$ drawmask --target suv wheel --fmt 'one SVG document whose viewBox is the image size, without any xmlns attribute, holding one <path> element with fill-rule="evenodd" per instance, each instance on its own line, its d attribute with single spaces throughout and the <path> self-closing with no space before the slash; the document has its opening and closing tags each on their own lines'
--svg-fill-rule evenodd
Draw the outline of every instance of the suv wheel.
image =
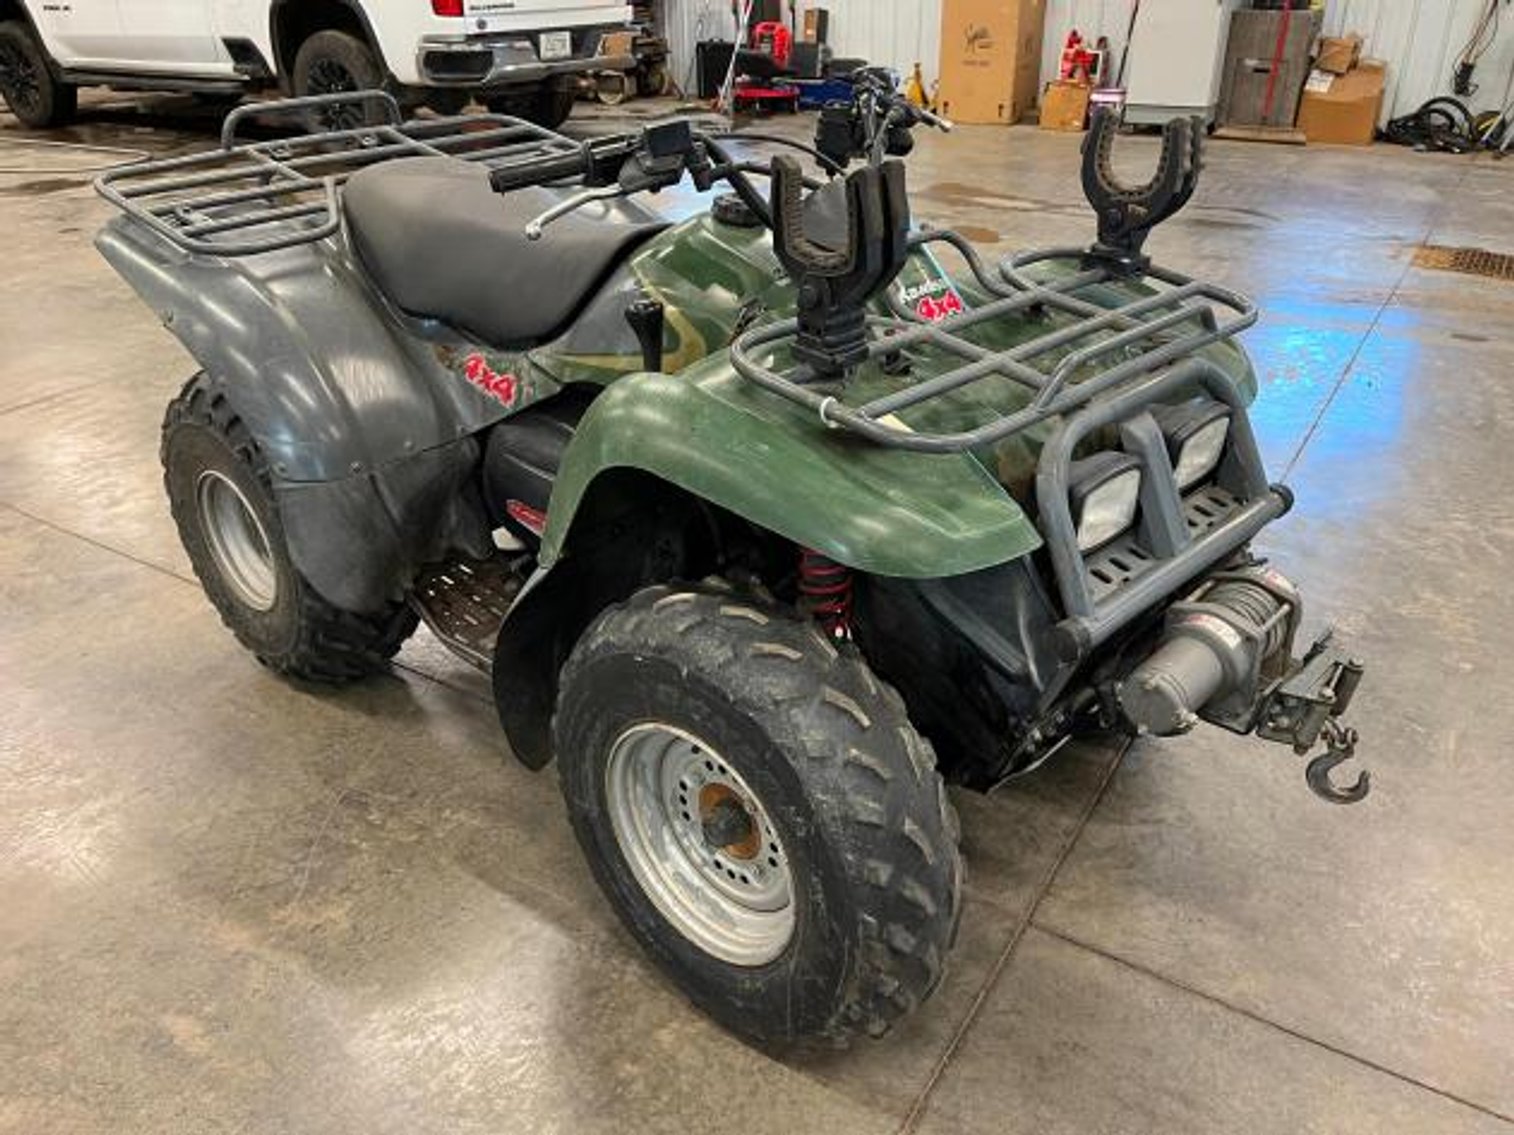
<svg viewBox="0 0 1514 1135">
<path fill-rule="evenodd" d="M 62 125 L 72 118 L 77 108 L 77 88 L 57 80 L 44 50 L 28 26 L 20 21 L 0 22 L 0 96 L 23 125 L 35 129 Z"/>
<path fill-rule="evenodd" d="M 375 52 L 362 40 L 346 32 L 328 30 L 317 32 L 306 39 L 297 52 L 291 79 L 293 93 L 298 97 L 384 89 L 385 83 L 384 69 Z M 375 101 L 354 101 L 320 108 L 310 112 L 310 125 L 313 130 L 324 131 L 346 130 L 386 122 L 387 116 L 382 105 Z"/>
<path fill-rule="evenodd" d="M 514 94 L 492 98 L 487 101 L 488 108 L 495 113 L 504 114 L 524 119 L 554 131 L 569 119 L 579 92 L 576 87 L 547 87 L 521 94 Z"/>
<path fill-rule="evenodd" d="M 928 744 L 913 730 L 897 693 L 874 677 L 855 649 L 827 641 L 812 621 L 764 601 L 736 594 L 658 586 L 606 611 L 583 636 L 563 669 L 553 737 L 571 824 L 603 891 L 640 944 L 696 1004 L 735 1032 L 767 1044 L 885 1032 L 932 993 L 942 975 L 959 916 L 963 876 L 957 825 Z"/>
</svg>

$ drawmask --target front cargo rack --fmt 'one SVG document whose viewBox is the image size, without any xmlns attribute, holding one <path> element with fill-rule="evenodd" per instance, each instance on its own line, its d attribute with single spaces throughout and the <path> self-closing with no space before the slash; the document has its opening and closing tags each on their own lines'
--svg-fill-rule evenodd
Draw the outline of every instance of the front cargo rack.
<svg viewBox="0 0 1514 1135">
<path fill-rule="evenodd" d="M 226 116 L 218 149 L 117 167 L 97 178 L 96 191 L 123 211 L 188 253 L 235 257 L 262 253 L 326 239 L 341 229 L 340 187 L 355 170 L 393 158 L 446 156 L 484 164 L 496 170 L 580 152 L 582 144 L 520 119 L 492 114 L 440 117 L 406 121 L 392 95 L 371 90 L 354 94 L 323 95 L 240 106 Z M 261 141 L 238 141 L 239 127 L 250 118 L 309 116 L 355 106 L 363 110 L 356 118 L 384 116 L 385 121 Z"/>
<path fill-rule="evenodd" d="M 939 243 L 957 250 L 988 300 L 934 322 L 907 308 L 894 285 L 886 292 L 890 315 L 868 314 L 868 360 L 886 369 L 920 349 L 933 349 L 948 369 L 861 402 L 848 394 L 848 381 L 825 381 L 804 363 L 788 363 L 789 350 L 800 330 L 795 318 L 755 327 L 739 336 L 730 347 L 733 366 L 743 377 L 816 413 L 825 426 L 853 433 L 878 444 L 930 453 L 958 452 L 989 445 L 1086 404 L 1173 365 L 1252 326 L 1259 314 L 1253 302 L 1242 294 L 1147 262 L 1138 275 L 1083 248 L 1053 248 L 1017 254 L 990 270 L 965 237 L 946 229 L 912 233 L 908 241 L 913 250 Z M 1022 405 L 1006 413 L 985 412 L 987 418 L 968 429 L 934 433 L 897 415 L 994 377 L 1016 383 L 1026 397 Z M 1046 332 L 997 350 L 972 340 L 969 334 L 1013 315 L 1046 319 Z M 1097 300 L 1087 293 L 1104 287 Z"/>
</svg>

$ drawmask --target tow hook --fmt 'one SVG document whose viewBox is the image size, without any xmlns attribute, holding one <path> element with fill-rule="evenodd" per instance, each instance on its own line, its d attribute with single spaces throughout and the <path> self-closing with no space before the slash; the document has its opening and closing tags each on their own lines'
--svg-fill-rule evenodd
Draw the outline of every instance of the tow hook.
<svg viewBox="0 0 1514 1135">
<path fill-rule="evenodd" d="M 1305 771 L 1306 784 L 1319 798 L 1334 804 L 1353 804 L 1365 799 L 1370 789 L 1370 772 L 1363 770 L 1351 785 L 1339 786 L 1330 778 L 1333 769 L 1354 757 L 1358 739 L 1357 731 L 1340 721 L 1365 673 L 1361 662 L 1334 646 L 1329 630 L 1313 644 L 1293 673 L 1278 685 L 1265 705 L 1257 731 L 1263 738 L 1290 743 L 1300 756 L 1310 751 L 1321 738 L 1327 750 L 1307 763 Z"/>
<path fill-rule="evenodd" d="M 1370 789 L 1370 770 L 1362 770 L 1350 786 L 1339 787 L 1332 782 L 1330 774 L 1334 768 L 1353 757 L 1358 739 L 1356 730 L 1342 724 L 1336 718 L 1329 718 L 1322 733 L 1326 746 L 1326 752 L 1310 761 L 1306 766 L 1305 778 L 1310 790 L 1327 802 L 1344 805 L 1359 802 L 1367 796 Z"/>
</svg>

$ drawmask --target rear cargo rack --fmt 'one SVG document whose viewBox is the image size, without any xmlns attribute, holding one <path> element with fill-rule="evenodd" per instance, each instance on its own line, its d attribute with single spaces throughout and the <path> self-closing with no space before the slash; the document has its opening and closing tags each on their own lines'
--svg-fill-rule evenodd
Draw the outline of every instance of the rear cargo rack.
<svg viewBox="0 0 1514 1135">
<path fill-rule="evenodd" d="M 443 117 L 406 121 L 392 97 L 381 92 L 362 92 L 356 95 L 323 95 L 237 107 L 225 120 L 219 149 L 118 167 L 96 179 L 99 194 L 185 252 L 229 257 L 246 256 L 322 240 L 336 233 L 341 226 L 340 188 L 353 171 L 391 158 L 449 156 L 497 169 L 530 164 L 580 151 L 582 144 L 523 120 L 494 114 Z M 358 104 L 379 108 L 389 121 L 260 141 L 238 141 L 238 128 L 250 118 L 304 116 L 328 106 Z"/>
<path fill-rule="evenodd" d="M 849 396 L 847 381 L 823 381 L 804 364 L 783 365 L 799 329 L 795 318 L 751 328 L 731 344 L 732 364 L 743 377 L 816 413 L 825 426 L 848 431 L 878 444 L 931 453 L 957 452 L 986 446 L 1131 385 L 1251 326 L 1258 319 L 1255 304 L 1239 293 L 1147 263 L 1138 275 L 1085 249 L 1057 248 L 1027 252 L 1006 259 L 992 272 L 965 238 L 951 230 L 915 232 L 908 243 L 915 248 L 944 243 L 962 256 L 988 301 L 933 323 L 905 306 L 896 286 L 887 291 L 890 315 L 868 314 L 869 361 L 885 365 L 925 348 L 950 361 L 946 370 L 863 402 Z M 993 377 L 1009 380 L 1024 388 L 1028 401 L 1010 413 L 993 413 L 971 429 L 933 433 L 905 423 L 896 415 Z M 998 351 L 971 340 L 970 334 L 1010 315 L 1033 316 L 1046 316 L 1045 333 Z M 1117 303 L 1111 296 L 1129 296 L 1131 282 L 1139 282 L 1145 294 Z M 1088 291 L 1116 282 L 1126 286 L 1095 298 Z M 1058 267 L 1043 280 L 1031 277 L 1034 266 Z"/>
</svg>

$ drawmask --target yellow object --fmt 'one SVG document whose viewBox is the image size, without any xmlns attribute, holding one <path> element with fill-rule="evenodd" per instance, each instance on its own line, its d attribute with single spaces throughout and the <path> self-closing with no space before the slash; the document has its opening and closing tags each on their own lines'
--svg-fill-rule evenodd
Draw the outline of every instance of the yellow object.
<svg viewBox="0 0 1514 1135">
<path fill-rule="evenodd" d="M 1040 117 L 1039 122 L 1041 129 L 1068 132 L 1080 132 L 1084 130 L 1091 99 L 1091 88 L 1086 84 L 1074 81 L 1057 80 L 1047 84 L 1040 101 Z"/>
<path fill-rule="evenodd" d="M 905 97 L 909 103 L 918 108 L 928 108 L 928 103 L 922 73 L 921 64 L 917 61 L 914 65 L 912 74 L 906 83 L 904 93 Z"/>
</svg>

